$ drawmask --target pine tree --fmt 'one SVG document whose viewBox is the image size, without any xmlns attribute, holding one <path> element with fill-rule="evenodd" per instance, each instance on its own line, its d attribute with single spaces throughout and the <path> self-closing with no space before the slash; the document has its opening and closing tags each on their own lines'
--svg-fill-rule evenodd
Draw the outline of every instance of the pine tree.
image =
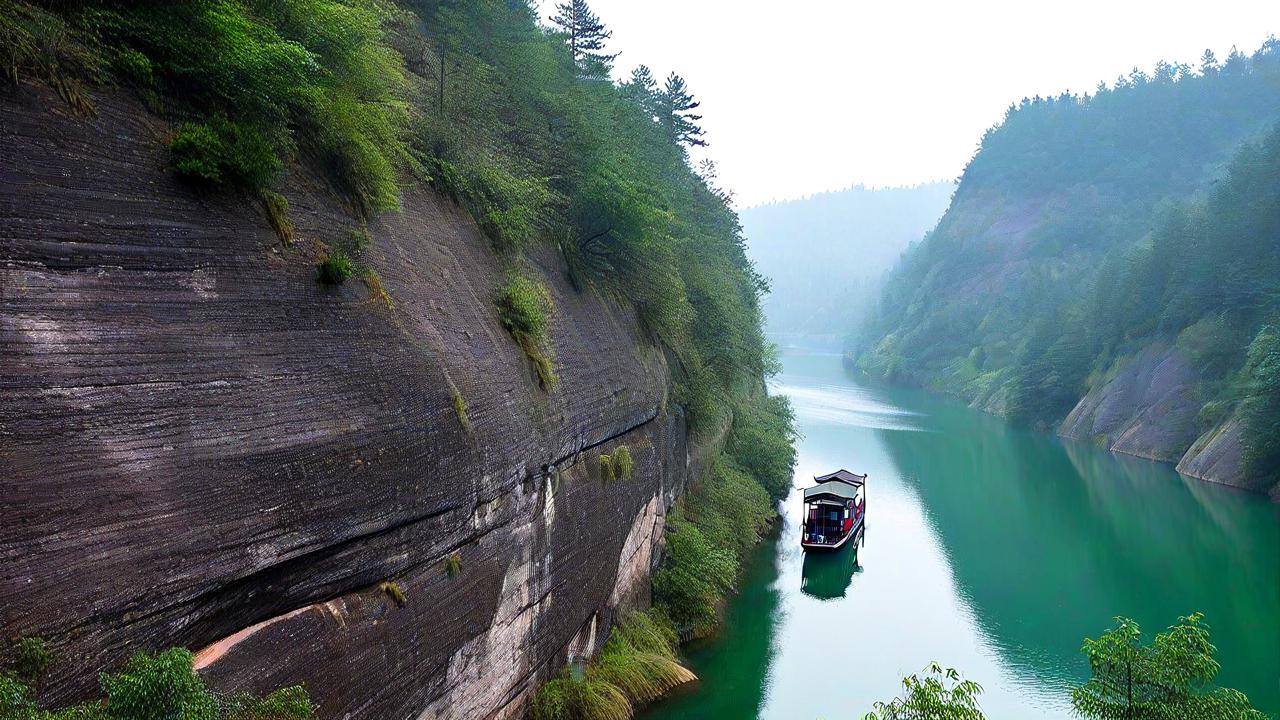
<svg viewBox="0 0 1280 720">
<path fill-rule="evenodd" d="M 1226 60 L 1221 69 L 1224 74 L 1231 75 L 1241 75 L 1247 72 L 1247 57 L 1234 46 L 1233 46 Z"/>
<path fill-rule="evenodd" d="M 573 60 L 581 76 L 589 78 L 603 78 L 608 77 L 612 62 L 619 54 L 604 54 L 605 42 L 613 35 L 591 10 L 585 0 L 570 0 L 557 5 L 557 14 L 550 19 L 567 40 Z"/>
<path fill-rule="evenodd" d="M 659 92 L 657 84 L 649 68 L 642 64 L 633 70 L 629 81 L 623 84 L 622 89 L 624 95 L 639 105 L 651 118 L 655 118 L 659 111 Z"/>
<path fill-rule="evenodd" d="M 666 80 L 665 87 L 659 97 L 660 120 L 666 129 L 669 137 L 676 143 L 692 146 L 706 146 L 707 142 L 701 138 L 705 132 L 697 123 L 703 117 L 693 113 L 700 105 L 688 91 L 684 80 L 673 71 Z"/>
<path fill-rule="evenodd" d="M 1211 49 L 1206 49 L 1203 54 L 1201 60 L 1201 75 L 1208 76 L 1215 74 L 1218 69 L 1218 63 L 1215 55 Z"/>
</svg>

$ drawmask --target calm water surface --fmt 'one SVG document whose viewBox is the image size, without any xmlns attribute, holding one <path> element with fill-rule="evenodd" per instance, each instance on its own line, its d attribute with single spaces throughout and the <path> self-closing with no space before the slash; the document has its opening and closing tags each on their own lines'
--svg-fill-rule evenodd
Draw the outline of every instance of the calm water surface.
<svg viewBox="0 0 1280 720">
<path fill-rule="evenodd" d="M 1263 711 L 1280 716 L 1280 510 L 1264 500 L 1180 476 L 1166 465 L 1115 457 L 1097 448 L 1015 428 L 996 418 L 919 391 L 859 386 L 844 372 L 839 356 L 788 352 L 775 391 L 791 396 L 803 434 L 795 485 L 802 488 L 812 476 L 842 467 L 868 474 L 866 543 L 855 551 L 807 558 L 798 545 L 799 493 L 787 498 L 779 537 L 760 546 L 719 637 L 689 648 L 689 660 L 702 679 L 699 686 L 651 709 L 645 719 L 840 719 L 861 717 L 874 700 L 896 695 L 902 678 L 936 659 L 983 684 L 982 707 L 992 720 L 1070 717 L 1069 690 L 1088 676 L 1080 641 L 1108 627 L 1115 615 L 1133 616 L 1150 635 L 1192 610 L 1206 613 L 1223 668 L 1218 681 L 1244 691 Z"/>
</svg>

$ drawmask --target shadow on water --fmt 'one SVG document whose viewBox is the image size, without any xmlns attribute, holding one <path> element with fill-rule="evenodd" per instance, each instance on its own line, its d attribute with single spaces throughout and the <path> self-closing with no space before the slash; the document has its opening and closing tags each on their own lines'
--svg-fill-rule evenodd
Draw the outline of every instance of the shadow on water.
<svg viewBox="0 0 1280 720">
<path fill-rule="evenodd" d="M 858 546 L 864 539 L 860 530 L 858 538 L 854 538 L 845 546 L 833 551 L 817 551 L 805 553 L 802 565 L 802 578 L 801 591 L 806 595 L 821 600 L 834 600 L 844 598 L 851 586 L 854 575 L 861 572 L 862 568 L 858 563 Z"/>
</svg>

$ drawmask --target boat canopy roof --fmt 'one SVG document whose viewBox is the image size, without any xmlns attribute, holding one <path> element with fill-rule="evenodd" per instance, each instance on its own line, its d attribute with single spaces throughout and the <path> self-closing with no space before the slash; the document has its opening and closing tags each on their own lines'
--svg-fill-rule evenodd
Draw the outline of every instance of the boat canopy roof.
<svg viewBox="0 0 1280 720">
<path fill-rule="evenodd" d="M 859 475 L 843 469 L 837 471 L 826 475 L 814 477 L 815 481 L 820 484 L 836 481 L 855 486 L 860 486 L 864 484 L 867 478 L 867 474 Z"/>
<path fill-rule="evenodd" d="M 856 500 L 861 484 L 854 485 L 841 482 L 821 484 L 804 490 L 804 499 L 807 503 L 812 500 L 828 499 L 841 500 L 845 499 Z"/>
</svg>

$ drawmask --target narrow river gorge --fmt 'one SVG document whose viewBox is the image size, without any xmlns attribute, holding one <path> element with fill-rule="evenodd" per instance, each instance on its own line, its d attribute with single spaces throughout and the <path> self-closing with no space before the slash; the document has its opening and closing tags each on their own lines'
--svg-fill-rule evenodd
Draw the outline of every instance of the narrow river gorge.
<svg viewBox="0 0 1280 720">
<path fill-rule="evenodd" d="M 899 691 L 901 678 L 936 660 L 983 684 L 982 708 L 990 718 L 1070 718 L 1069 690 L 1087 678 L 1088 667 L 1079 650 L 1083 638 L 1100 634 L 1118 614 L 1137 619 L 1148 638 L 1184 614 L 1204 612 L 1222 667 L 1218 682 L 1245 692 L 1264 713 L 1280 714 L 1280 511 L 1264 498 L 1182 477 L 1167 465 L 1111 455 L 1099 448 L 1016 427 L 958 403 L 919 391 L 861 385 L 846 372 L 838 355 L 788 351 L 773 390 L 791 396 L 802 434 L 794 486 L 803 487 L 812 476 L 842 467 L 869 475 L 867 541 L 855 552 L 806 557 L 798 543 L 799 493 L 784 501 L 782 527 L 756 553 L 719 636 L 689 647 L 689 660 L 702 682 L 649 710 L 647 720 L 860 718 L 875 699 L 888 699 Z"/>
</svg>

